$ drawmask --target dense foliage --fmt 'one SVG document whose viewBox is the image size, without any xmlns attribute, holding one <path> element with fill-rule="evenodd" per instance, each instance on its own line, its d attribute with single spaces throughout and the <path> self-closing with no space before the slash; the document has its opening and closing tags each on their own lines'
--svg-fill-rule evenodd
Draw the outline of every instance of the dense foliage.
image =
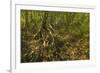
<svg viewBox="0 0 100 73">
<path fill-rule="evenodd" d="M 44 11 L 26 10 L 21 10 L 21 17 L 20 15 L 21 21 L 21 56 L 21 61 L 22 63 L 29 62 L 33 62 L 56 61 L 74 60 L 85 60 L 89 59 L 89 13 L 75 12 L 64 12 L 48 11 Z"/>
</svg>

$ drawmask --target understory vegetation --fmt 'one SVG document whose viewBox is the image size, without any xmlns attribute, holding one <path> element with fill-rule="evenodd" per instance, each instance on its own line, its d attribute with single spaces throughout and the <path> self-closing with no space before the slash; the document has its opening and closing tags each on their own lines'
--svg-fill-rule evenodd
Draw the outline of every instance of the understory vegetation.
<svg viewBox="0 0 100 73">
<path fill-rule="evenodd" d="M 89 58 L 89 13 L 75 12 L 67 12 L 49 11 L 45 11 L 27 10 L 21 10 L 20 20 L 21 30 L 21 61 L 22 63 L 33 62 L 38 62 L 55 61 L 59 61 L 76 60 L 88 60 Z"/>
</svg>

